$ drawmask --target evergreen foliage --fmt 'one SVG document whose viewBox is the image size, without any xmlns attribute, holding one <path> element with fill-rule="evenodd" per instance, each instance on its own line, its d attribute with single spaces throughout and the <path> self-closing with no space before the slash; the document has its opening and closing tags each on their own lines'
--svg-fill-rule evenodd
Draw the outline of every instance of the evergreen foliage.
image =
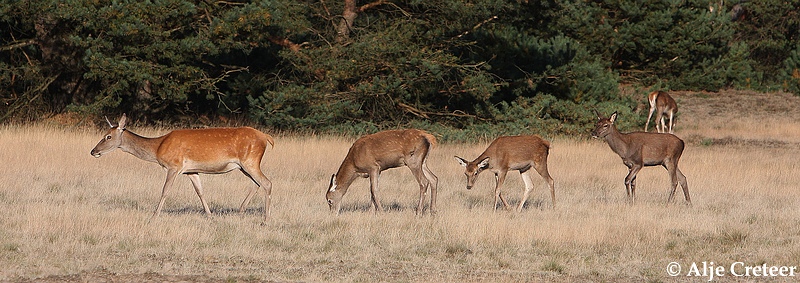
<svg viewBox="0 0 800 283">
<path fill-rule="evenodd" d="M 186 124 L 203 116 L 215 120 L 232 117 L 278 130 L 362 134 L 388 128 L 419 127 L 434 130 L 445 140 L 459 140 L 522 133 L 585 135 L 595 118 L 594 110 L 611 113 L 617 110 L 632 128 L 645 121 L 633 112 L 644 96 L 625 97 L 617 89 L 621 83 L 644 89 L 654 86 L 676 90 L 718 90 L 723 88 L 782 89 L 798 93 L 799 3 L 778 0 L 733 2 L 720 6 L 712 1 L 524 0 L 423 1 L 357 0 L 325 1 L 295 0 L 225 1 L 0 0 L 0 121 L 25 121 L 39 118 L 44 113 L 77 112 L 92 116 L 113 115 L 125 112 L 140 121 Z"/>
</svg>

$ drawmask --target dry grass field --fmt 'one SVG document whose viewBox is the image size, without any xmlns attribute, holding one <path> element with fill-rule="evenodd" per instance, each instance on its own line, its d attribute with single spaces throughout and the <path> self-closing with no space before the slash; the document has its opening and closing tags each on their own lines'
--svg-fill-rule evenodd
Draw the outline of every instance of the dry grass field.
<svg viewBox="0 0 800 283">
<path fill-rule="evenodd" d="M 557 206 L 553 208 L 544 182 L 534 173 L 535 188 L 522 212 L 492 211 L 494 178 L 486 172 L 472 190 L 466 190 L 462 168 L 453 158 L 454 154 L 470 159 L 480 154 L 488 143 L 438 145 L 429 158 L 429 166 L 439 178 L 438 216 L 413 216 L 418 189 L 408 168 L 386 170 L 380 179 L 380 195 L 388 212 L 376 215 L 370 211 L 368 181 L 358 179 L 345 196 L 342 215 L 330 215 L 323 196 L 329 181 L 353 141 L 345 138 L 276 136 L 276 147 L 267 151 L 262 167 L 274 184 L 271 222 L 261 226 L 262 200 L 259 193 L 244 215 L 236 211 L 252 182 L 237 171 L 221 175 L 203 175 L 205 195 L 215 216 L 207 218 L 188 178 L 179 177 L 159 218 L 150 219 L 158 201 L 166 172 L 155 163 L 147 163 L 119 150 L 96 160 L 88 153 L 102 136 L 96 129 L 63 129 L 50 125 L 0 127 L 0 282 L 543 282 L 645 282 L 708 281 L 708 277 L 692 277 L 690 264 L 707 262 L 726 269 L 714 282 L 762 281 L 779 282 L 800 280 L 800 270 L 792 277 L 734 276 L 728 267 L 741 261 L 737 274 L 744 273 L 744 266 L 800 266 L 800 98 L 787 94 L 764 94 L 736 91 L 724 93 L 676 93 L 680 109 L 676 134 L 688 142 L 679 166 L 688 178 L 693 207 L 685 204 L 679 192 L 673 204 L 666 205 L 668 182 L 665 169 L 651 166 L 639 172 L 636 204 L 626 203 L 623 180 L 628 170 L 604 142 L 585 138 L 553 138 L 549 166 L 556 183 Z M 519 202 L 523 184 L 516 172 L 509 174 L 504 190 L 512 205 Z M 149 137 L 168 132 L 162 129 L 139 129 L 133 124 L 129 129 Z M 671 261 L 683 266 L 677 278 L 667 274 Z"/>
</svg>

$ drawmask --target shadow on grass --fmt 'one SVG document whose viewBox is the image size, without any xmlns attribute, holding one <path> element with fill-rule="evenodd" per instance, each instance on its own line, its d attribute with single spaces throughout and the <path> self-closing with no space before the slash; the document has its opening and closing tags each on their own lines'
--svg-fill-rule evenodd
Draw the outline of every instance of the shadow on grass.
<svg viewBox="0 0 800 283">
<path fill-rule="evenodd" d="M 371 202 L 365 202 L 363 203 L 351 203 L 342 205 L 341 212 L 339 213 L 353 213 L 357 212 L 364 213 L 373 213 L 374 209 Z M 398 202 L 381 202 L 384 212 L 416 212 L 416 205 L 410 206 L 402 204 Z M 423 213 L 430 213 L 430 208 L 429 204 L 423 205 Z"/>
<path fill-rule="evenodd" d="M 253 207 L 249 208 L 246 208 L 243 213 L 240 213 L 239 208 L 226 207 L 224 208 L 211 208 L 212 217 L 213 216 L 244 215 L 264 215 L 264 207 L 258 208 Z M 191 214 L 205 215 L 205 212 L 202 206 L 187 206 L 187 207 L 167 209 L 162 209 L 162 214 L 177 215 L 193 215 Z"/>
</svg>

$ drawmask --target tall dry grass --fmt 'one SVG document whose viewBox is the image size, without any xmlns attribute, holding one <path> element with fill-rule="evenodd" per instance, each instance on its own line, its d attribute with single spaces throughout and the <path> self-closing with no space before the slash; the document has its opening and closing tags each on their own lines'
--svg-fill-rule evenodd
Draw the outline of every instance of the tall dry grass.
<svg viewBox="0 0 800 283">
<path fill-rule="evenodd" d="M 179 179 L 169 195 L 161 217 L 149 219 L 158 201 L 165 174 L 162 168 L 119 151 L 95 159 L 88 154 L 102 134 L 94 131 L 62 130 L 49 127 L 0 126 L 0 281 L 102 270 L 123 274 L 160 273 L 282 281 L 395 282 L 610 281 L 671 281 L 665 270 L 668 262 L 691 263 L 711 260 L 723 266 L 739 260 L 749 264 L 800 265 L 800 180 L 796 149 L 689 145 L 679 165 L 688 178 L 694 206 L 684 206 L 681 194 L 674 204 L 666 205 L 668 182 L 664 168 L 646 168 L 639 173 L 636 205 L 626 204 L 623 181 L 627 169 L 605 143 L 595 140 L 555 139 L 548 164 L 556 183 L 557 208 L 552 208 L 544 181 L 534 175 L 535 189 L 522 213 L 492 211 L 494 178 L 486 172 L 472 190 L 466 190 L 462 168 L 452 157 L 456 155 L 472 159 L 488 144 L 442 144 L 431 153 L 429 166 L 439 178 L 438 216 L 413 217 L 418 188 L 407 168 L 386 170 L 380 180 L 380 197 L 388 212 L 376 215 L 369 211 L 368 181 L 357 180 L 344 198 L 344 211 L 339 217 L 330 215 L 323 194 L 353 140 L 328 137 L 276 137 L 276 147 L 266 152 L 263 169 L 273 183 L 273 220 L 260 226 L 262 198 L 256 196 L 244 216 L 236 212 L 252 182 L 240 173 L 201 176 L 214 217 L 207 219 L 187 177 Z M 508 177 L 504 191 L 512 203 L 518 203 L 523 184 L 515 172 Z M 165 131 L 141 130 L 152 137 Z"/>
</svg>

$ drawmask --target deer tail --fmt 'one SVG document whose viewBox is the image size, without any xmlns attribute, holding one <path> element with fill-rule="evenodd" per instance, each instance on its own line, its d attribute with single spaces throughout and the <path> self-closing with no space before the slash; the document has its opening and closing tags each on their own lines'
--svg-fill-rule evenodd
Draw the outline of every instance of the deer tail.
<svg viewBox="0 0 800 283">
<path fill-rule="evenodd" d="M 431 149 L 436 147 L 437 143 L 435 136 L 434 136 L 431 134 L 423 131 L 422 134 L 422 136 L 426 139 L 429 144 Z"/>
<path fill-rule="evenodd" d="M 651 108 L 655 107 L 656 101 L 660 91 L 652 91 L 648 96 L 648 100 Z"/>
<path fill-rule="evenodd" d="M 272 137 L 268 134 L 264 134 L 265 138 L 265 140 L 269 143 L 271 148 L 274 148 L 274 141 L 273 137 Z"/>
</svg>

